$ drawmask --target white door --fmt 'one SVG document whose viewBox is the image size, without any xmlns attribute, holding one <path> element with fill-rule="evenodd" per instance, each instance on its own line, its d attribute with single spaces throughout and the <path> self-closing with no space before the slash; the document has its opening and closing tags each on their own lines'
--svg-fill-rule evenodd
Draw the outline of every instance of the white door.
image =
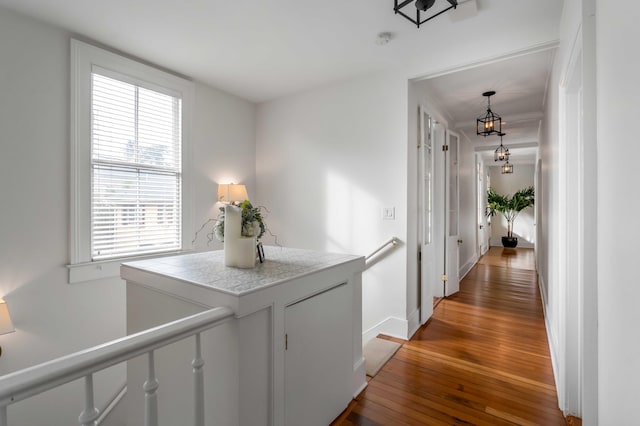
<svg viewBox="0 0 640 426">
<path fill-rule="evenodd" d="M 345 318 L 350 318 L 351 314 L 352 299 L 348 286 L 344 284 L 286 307 L 285 312 L 285 426 L 324 426 L 330 424 L 347 406 L 351 400 L 351 380 L 353 373 L 352 354 L 353 342 L 351 326 L 345 327 Z"/>
<path fill-rule="evenodd" d="M 446 297 L 459 291 L 459 279 L 458 275 L 459 267 L 459 246 L 462 242 L 459 238 L 459 228 L 458 224 L 459 214 L 459 137 L 456 133 L 447 131 L 447 149 L 445 149 L 445 208 L 445 229 L 446 233 L 445 248 L 445 269 L 446 281 L 444 289 Z"/>
<path fill-rule="evenodd" d="M 434 297 L 441 298 L 445 296 L 445 286 L 446 282 L 442 280 L 445 273 L 446 242 L 447 236 L 445 227 L 446 219 L 446 166 L 446 134 L 444 126 L 440 123 L 433 121 L 432 128 L 433 159 L 432 200 L 432 226 L 431 239 L 432 249 L 428 252 L 430 255 L 428 259 L 423 258 L 423 266 L 429 268 L 428 272 L 431 285 L 431 292 L 430 297 Z M 429 303 L 434 303 L 432 298 Z M 424 265 L 425 260 L 428 262 Z"/>
<path fill-rule="evenodd" d="M 435 200 L 434 186 L 435 176 L 435 123 L 422 106 L 420 112 L 419 183 L 419 227 L 420 259 L 421 323 L 423 324 L 430 318 L 433 311 L 433 303 L 434 289 L 440 278 L 440 269 L 437 262 L 438 256 L 434 224 L 435 220 L 434 204 Z"/>
<path fill-rule="evenodd" d="M 486 189 L 484 183 L 484 165 L 480 154 L 476 154 L 476 177 L 477 207 L 477 230 L 478 252 L 478 256 L 482 256 L 488 249 L 488 242 L 485 211 L 486 209 Z"/>
</svg>

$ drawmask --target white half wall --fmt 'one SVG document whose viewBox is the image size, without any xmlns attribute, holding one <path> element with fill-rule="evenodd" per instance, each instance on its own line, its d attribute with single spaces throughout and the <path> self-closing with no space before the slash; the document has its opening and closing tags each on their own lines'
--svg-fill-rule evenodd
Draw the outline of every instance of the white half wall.
<svg viewBox="0 0 640 426">
<path fill-rule="evenodd" d="M 2 197 L 2 219 L 0 223 L 0 294 L 7 302 L 16 331 L 0 337 L 3 352 L 0 361 L 0 376 L 5 374 L 123 336 L 125 332 L 125 286 L 118 278 L 99 280 L 71 285 L 67 284 L 69 241 L 69 90 L 69 32 L 0 8 L 0 91 L 2 98 L 0 105 L 0 193 Z M 195 215 L 194 226 L 202 225 L 199 221 L 217 213 L 213 207 L 216 197 L 216 181 L 228 179 L 247 184 L 250 195 L 255 192 L 255 104 L 196 83 L 196 110 L 192 135 Z M 76 424 L 83 402 L 83 382 L 74 383 L 9 407 L 9 424 L 35 426 Z M 96 404 L 101 409 L 118 393 L 126 378 L 123 367 L 96 376 Z M 208 248 L 203 234 L 196 242 L 196 248 Z"/>
</svg>

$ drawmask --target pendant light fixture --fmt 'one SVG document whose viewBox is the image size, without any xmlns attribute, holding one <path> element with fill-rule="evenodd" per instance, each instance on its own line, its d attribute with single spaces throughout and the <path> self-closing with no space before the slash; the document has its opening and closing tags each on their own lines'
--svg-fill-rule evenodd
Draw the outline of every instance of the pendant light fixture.
<svg viewBox="0 0 640 426">
<path fill-rule="evenodd" d="M 487 98 L 487 110 L 485 114 L 477 119 L 477 135 L 481 135 L 485 137 L 494 134 L 501 134 L 501 118 L 497 113 L 492 112 L 490 104 L 490 97 L 497 93 L 494 91 L 488 91 L 481 94 Z"/>
<path fill-rule="evenodd" d="M 508 160 L 501 166 L 501 174 L 512 174 L 513 172 L 513 164 L 510 164 Z"/>
<path fill-rule="evenodd" d="M 415 19 L 404 12 L 401 9 L 415 1 L 413 0 L 394 0 L 394 13 L 402 16 L 414 24 L 419 28 L 423 24 L 432 19 L 446 12 L 451 9 L 456 9 L 458 5 L 458 0 L 446 0 L 450 6 L 430 16 L 423 19 L 421 12 L 425 12 L 433 6 L 436 0 L 415 0 L 416 15 Z"/>
<path fill-rule="evenodd" d="M 505 134 L 506 133 L 501 133 L 499 134 L 500 138 L 500 145 L 494 152 L 494 161 L 508 161 L 510 154 L 509 149 L 504 147 L 502 141 L 502 139 Z"/>
</svg>

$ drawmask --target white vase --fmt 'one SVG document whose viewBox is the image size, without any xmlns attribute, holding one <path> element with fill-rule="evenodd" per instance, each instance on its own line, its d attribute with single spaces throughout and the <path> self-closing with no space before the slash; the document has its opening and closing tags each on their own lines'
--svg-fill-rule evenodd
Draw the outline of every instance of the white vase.
<svg viewBox="0 0 640 426">
<path fill-rule="evenodd" d="M 242 209 L 232 205 L 225 205 L 224 238 L 224 262 L 225 266 L 237 266 L 238 250 L 238 241 L 241 235 Z"/>
<path fill-rule="evenodd" d="M 236 266 L 240 268 L 254 268 L 256 263 L 256 237 L 240 237 L 237 241 L 237 262 Z"/>
</svg>

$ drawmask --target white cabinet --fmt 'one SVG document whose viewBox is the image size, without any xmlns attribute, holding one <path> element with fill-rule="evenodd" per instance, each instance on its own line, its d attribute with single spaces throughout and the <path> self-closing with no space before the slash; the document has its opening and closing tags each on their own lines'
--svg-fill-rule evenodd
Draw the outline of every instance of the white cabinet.
<svg viewBox="0 0 640 426">
<path fill-rule="evenodd" d="M 362 345 L 361 273 L 364 267 L 364 257 L 265 246 L 267 260 L 254 269 L 248 270 L 224 267 L 222 251 L 190 254 L 128 263 L 122 266 L 121 275 L 127 282 L 127 329 L 132 332 L 175 319 L 187 314 L 220 306 L 229 306 L 235 313 L 235 319 L 205 333 L 203 339 L 206 425 L 245 426 L 297 426 L 327 425 L 346 408 L 352 397 L 366 386 Z M 193 342 L 187 341 L 160 350 L 155 364 L 160 381 L 160 425 L 167 426 L 182 424 L 190 418 L 192 388 L 189 363 L 193 352 Z M 140 391 L 146 372 L 144 360 L 137 359 L 128 363 L 128 420 L 132 426 L 141 424 L 141 400 L 145 396 Z M 162 372 L 166 368 L 180 368 L 175 372 Z"/>
<path fill-rule="evenodd" d="M 351 323 L 351 295 L 345 283 L 329 290 L 286 307 L 285 312 L 285 331 L 286 339 L 285 362 L 285 426 L 326 426 L 346 407 L 351 399 L 350 382 L 353 373 L 351 359 L 352 330 Z"/>
</svg>

